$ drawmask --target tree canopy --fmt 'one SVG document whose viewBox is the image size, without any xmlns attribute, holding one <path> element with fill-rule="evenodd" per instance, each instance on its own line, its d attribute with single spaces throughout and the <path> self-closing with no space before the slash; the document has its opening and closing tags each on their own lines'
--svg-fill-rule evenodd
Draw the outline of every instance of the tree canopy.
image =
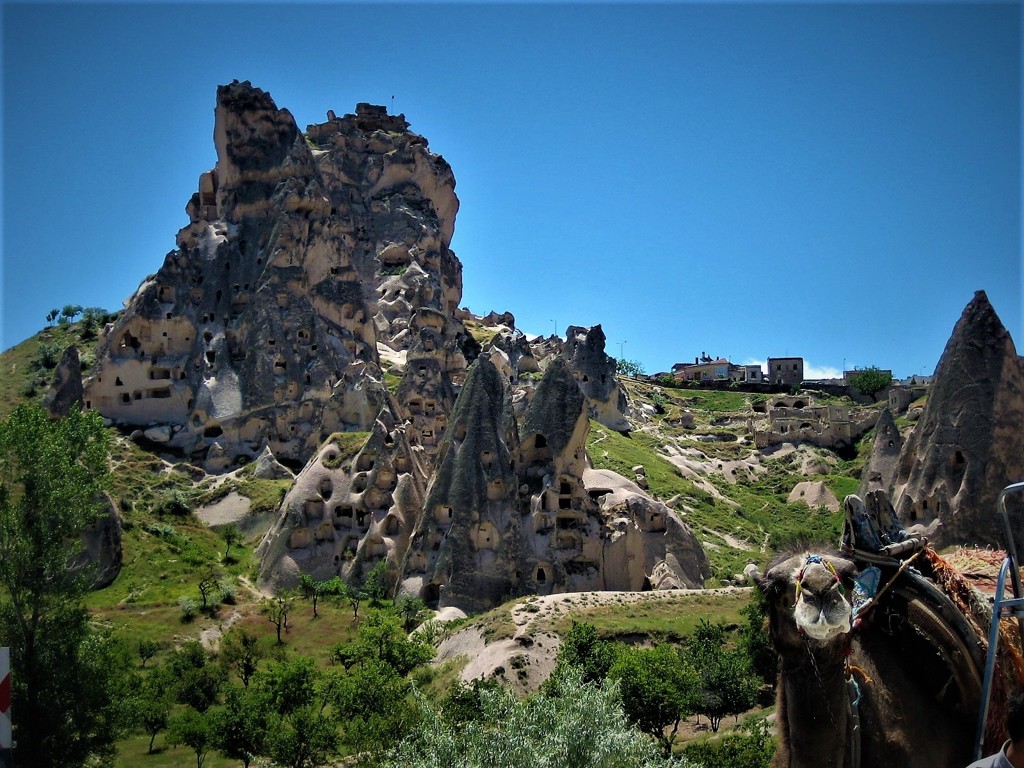
<svg viewBox="0 0 1024 768">
<path fill-rule="evenodd" d="M 91 628 L 80 601 L 90 584 L 88 569 L 72 568 L 81 551 L 81 532 L 102 513 L 108 470 L 109 437 L 98 413 L 74 411 L 55 421 L 37 406 L 19 406 L 0 425 L 0 610 L 0 644 L 11 646 L 13 727 L 19 765 L 75 767 L 112 753 L 114 741 L 129 723 L 126 691 L 131 656 L 124 644 Z"/>
<path fill-rule="evenodd" d="M 892 374 L 873 366 L 857 370 L 847 378 L 847 383 L 854 389 L 863 394 L 871 397 L 873 401 L 877 400 L 876 395 L 890 386 L 892 382 Z"/>
</svg>

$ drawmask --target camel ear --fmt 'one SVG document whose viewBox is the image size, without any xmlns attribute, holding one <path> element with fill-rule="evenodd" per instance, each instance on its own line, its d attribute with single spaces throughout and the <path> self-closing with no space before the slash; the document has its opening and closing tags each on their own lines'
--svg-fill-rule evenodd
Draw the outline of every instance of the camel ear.
<svg viewBox="0 0 1024 768">
<path fill-rule="evenodd" d="M 785 593 L 791 581 L 793 565 L 789 559 L 776 565 L 765 573 L 763 577 L 758 581 L 758 585 L 769 601 L 775 601 Z"/>
</svg>

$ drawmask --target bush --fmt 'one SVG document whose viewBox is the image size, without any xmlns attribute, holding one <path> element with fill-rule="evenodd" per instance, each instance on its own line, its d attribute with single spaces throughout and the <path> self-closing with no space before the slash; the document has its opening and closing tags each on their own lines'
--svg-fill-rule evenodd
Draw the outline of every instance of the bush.
<svg viewBox="0 0 1024 768">
<path fill-rule="evenodd" d="M 155 514 L 159 516 L 167 515 L 179 517 L 185 517 L 191 513 L 191 504 L 187 495 L 178 488 L 163 495 L 159 500 L 154 509 Z"/>
<path fill-rule="evenodd" d="M 689 744 L 682 750 L 685 757 L 706 766 L 719 766 L 723 768 L 769 768 L 776 746 L 768 725 L 764 720 L 752 720 L 741 725 L 738 732 L 729 734 L 718 740 Z"/>
<path fill-rule="evenodd" d="M 185 623 L 192 622 L 200 610 L 200 605 L 199 601 L 191 597 L 183 597 L 179 599 L 179 607 L 181 611 L 181 621 Z"/>
</svg>

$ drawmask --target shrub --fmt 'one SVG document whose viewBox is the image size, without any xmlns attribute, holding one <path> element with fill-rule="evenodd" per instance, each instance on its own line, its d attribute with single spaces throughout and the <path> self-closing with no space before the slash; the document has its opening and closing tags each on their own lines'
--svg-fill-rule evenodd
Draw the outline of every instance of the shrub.
<svg viewBox="0 0 1024 768">
<path fill-rule="evenodd" d="M 191 597 L 183 597 L 179 599 L 179 607 L 181 611 L 181 622 L 186 623 L 190 622 L 195 618 L 199 611 L 200 607 L 199 601 Z"/>
</svg>

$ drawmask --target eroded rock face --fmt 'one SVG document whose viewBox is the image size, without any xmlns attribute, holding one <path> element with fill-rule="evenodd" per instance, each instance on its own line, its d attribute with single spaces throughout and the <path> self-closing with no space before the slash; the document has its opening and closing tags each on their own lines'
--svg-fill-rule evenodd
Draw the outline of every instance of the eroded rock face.
<svg viewBox="0 0 1024 768">
<path fill-rule="evenodd" d="M 525 581 L 520 518 L 513 458 L 520 444 L 507 383 L 488 359 L 482 357 L 470 368 L 465 384 L 453 410 L 437 463 L 437 469 L 427 491 L 424 510 L 405 568 L 409 590 L 417 590 L 429 603 L 480 611 L 521 592 Z"/>
<path fill-rule="evenodd" d="M 216 168 L 200 176 L 199 189 L 186 206 L 191 222 L 178 233 L 178 245 L 155 275 L 146 278 L 100 346 L 99 363 L 86 388 L 86 402 L 122 426 L 162 427 L 167 448 L 203 460 L 217 444 L 207 468 L 221 470 L 240 458 L 254 459 L 267 445 L 283 463 L 299 469 L 326 436 L 336 431 L 369 430 L 386 402 L 377 352 L 378 340 L 402 349 L 423 347 L 409 323 L 421 309 L 437 313 L 448 340 L 457 338 L 461 324 L 453 319 L 461 294 L 461 266 L 449 248 L 458 203 L 450 167 L 411 132 L 402 116 L 389 116 L 383 108 L 359 104 L 356 113 L 299 131 L 289 111 L 277 108 L 269 94 L 238 81 L 218 89 L 214 136 L 218 155 Z M 448 378 L 466 366 L 453 341 L 440 354 Z"/>
<path fill-rule="evenodd" d="M 886 407 L 880 415 L 875 427 L 876 432 L 871 456 L 862 473 L 857 495 L 863 498 L 872 490 L 884 490 L 888 491 L 895 479 L 903 444 L 903 440 L 890 409 Z"/>
<path fill-rule="evenodd" d="M 979 291 L 965 308 L 939 360 L 924 411 L 901 453 L 894 487 L 889 493 L 904 524 L 925 524 L 941 520 L 938 535 L 943 543 L 1004 545 L 996 512 L 996 497 L 1003 487 L 1024 477 L 1024 380 L 1014 344 L 983 291 Z M 1018 515 L 1016 530 L 1024 529 Z"/>
<path fill-rule="evenodd" d="M 81 535 L 82 550 L 72 567 L 72 571 L 84 571 L 88 576 L 94 589 L 101 589 L 111 584 L 119 576 L 123 561 L 121 521 L 110 495 L 105 495 L 103 501 L 103 510 L 94 522 L 85 528 Z"/>
<path fill-rule="evenodd" d="M 339 433 L 329 437 L 301 472 L 284 500 L 278 520 L 259 545 L 260 585 L 275 590 L 294 588 L 303 572 L 321 581 L 337 575 L 359 584 L 372 568 L 383 561 L 389 582 L 395 583 L 423 506 L 422 470 L 417 471 L 405 433 L 385 412 L 368 433 Z"/>
<path fill-rule="evenodd" d="M 571 326 L 567 329 L 565 347 L 562 353 L 566 358 L 575 375 L 581 389 L 589 401 L 589 416 L 611 429 L 618 431 L 628 431 L 631 425 L 625 417 L 627 402 L 625 392 L 619 386 L 615 376 L 616 368 L 615 360 L 604 352 L 606 339 L 600 324 L 589 328 Z"/>
<path fill-rule="evenodd" d="M 51 416 L 58 417 L 66 416 L 74 408 L 80 408 L 83 401 L 83 383 L 82 379 L 79 354 L 76 345 L 70 345 L 64 350 L 61 360 L 56 368 L 51 386 L 44 399 L 44 404 Z"/>
</svg>

